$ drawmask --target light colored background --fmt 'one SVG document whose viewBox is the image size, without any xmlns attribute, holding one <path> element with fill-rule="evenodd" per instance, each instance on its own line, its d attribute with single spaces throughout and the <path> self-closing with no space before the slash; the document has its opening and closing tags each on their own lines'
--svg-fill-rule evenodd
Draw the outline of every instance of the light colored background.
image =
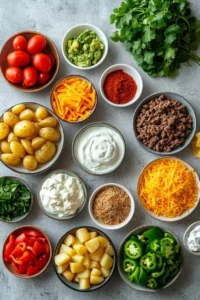
<svg viewBox="0 0 200 300">
<path fill-rule="evenodd" d="M 106 121 L 116 126 L 123 133 L 127 146 L 127 152 L 124 162 L 118 170 L 107 176 L 97 177 L 88 175 L 75 165 L 72 159 L 71 150 L 72 139 L 82 125 L 70 125 L 64 124 L 65 138 L 65 144 L 62 154 L 53 169 L 64 168 L 77 172 L 86 182 L 90 195 L 95 188 L 104 183 L 113 182 L 125 185 L 134 195 L 136 203 L 136 209 L 134 217 L 127 227 L 118 231 L 105 231 L 111 238 L 117 248 L 123 238 L 131 229 L 144 224 L 155 224 L 164 226 L 176 233 L 182 242 L 183 233 L 192 222 L 199 220 L 199 208 L 188 218 L 180 222 L 172 224 L 165 224 L 154 220 L 144 212 L 139 203 L 136 194 L 136 188 L 138 177 L 142 169 L 147 163 L 156 158 L 139 147 L 133 135 L 132 124 L 132 119 L 135 106 L 124 109 L 115 108 L 104 102 L 100 95 L 98 86 L 100 76 L 106 68 L 116 63 L 125 63 L 136 66 L 131 55 L 124 50 L 122 45 L 114 43 L 109 40 L 109 52 L 106 60 L 101 66 L 94 70 L 82 72 L 70 67 L 64 60 L 61 54 L 60 46 L 63 35 L 74 24 L 87 22 L 99 26 L 109 38 L 114 28 L 109 23 L 109 16 L 114 8 L 119 6 L 120 0 L 81 0 L 54 0 L 49 1 L 39 0 L 22 0 L 18 1 L 8 0 L 0 0 L 0 47 L 12 35 L 17 32 L 28 29 L 39 31 L 50 37 L 57 45 L 60 55 L 60 69 L 57 79 L 69 74 L 82 74 L 92 81 L 98 90 L 99 104 L 94 114 L 89 121 Z M 127 300 L 136 299 L 188 299 L 195 300 L 200 299 L 200 275 L 199 258 L 188 254 L 184 249 L 185 263 L 184 269 L 178 281 L 169 289 L 153 294 L 138 293 L 122 282 L 117 271 L 108 284 L 98 291 L 91 293 L 80 293 L 70 290 L 61 283 L 55 274 L 52 262 L 44 274 L 38 278 L 31 280 L 23 280 L 14 277 L 3 268 L 2 261 L 0 261 L 0 300 L 17 300 L 21 299 L 40 300 L 46 300 L 107 299 Z M 8 234 L 19 225 L 32 224 L 40 227 L 46 231 L 50 238 L 54 247 L 62 235 L 68 230 L 79 225 L 94 225 L 89 217 L 87 206 L 79 216 L 66 222 L 55 221 L 48 218 L 40 211 L 36 199 L 36 191 L 39 180 L 45 175 L 33 176 L 19 176 L 29 183 L 33 190 L 35 198 L 32 212 L 23 222 L 13 225 L 1 223 L 0 228 L 0 241 L 1 245 Z M 136 67 L 142 75 L 144 82 L 144 90 L 141 99 L 154 92 L 161 91 L 170 91 L 180 93 L 188 99 L 195 109 L 198 120 L 200 115 L 200 68 L 192 62 L 192 68 L 182 67 L 179 76 L 174 79 L 150 79 L 140 68 Z M 8 86 L 1 76 L 0 81 L 0 114 L 15 103 L 31 101 L 37 102 L 50 107 L 49 100 L 50 87 L 41 93 L 29 94 L 18 92 Z M 189 162 L 200 173 L 200 160 L 193 158 L 192 151 L 190 146 L 178 156 Z M 0 164 L 0 176 L 7 175 L 18 175 Z M 192 0 L 192 7 L 200 19 L 200 5 L 199 0 Z"/>
</svg>

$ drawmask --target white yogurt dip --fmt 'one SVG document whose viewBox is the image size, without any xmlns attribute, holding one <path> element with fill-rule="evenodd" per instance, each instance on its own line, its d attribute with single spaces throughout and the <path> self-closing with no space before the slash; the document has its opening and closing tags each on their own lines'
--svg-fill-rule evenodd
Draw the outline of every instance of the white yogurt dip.
<svg viewBox="0 0 200 300">
<path fill-rule="evenodd" d="M 74 146 L 74 153 L 77 160 L 87 169 L 92 172 L 96 174 L 102 174 L 110 172 L 117 168 L 123 159 L 125 151 L 125 147 L 124 142 L 120 134 L 115 130 L 105 126 L 105 127 L 95 125 L 87 129 L 82 132 L 75 141 Z"/>
<path fill-rule="evenodd" d="M 196 252 L 200 251 L 200 225 L 197 226 L 191 231 L 187 240 L 187 244 L 190 251 Z"/>
</svg>

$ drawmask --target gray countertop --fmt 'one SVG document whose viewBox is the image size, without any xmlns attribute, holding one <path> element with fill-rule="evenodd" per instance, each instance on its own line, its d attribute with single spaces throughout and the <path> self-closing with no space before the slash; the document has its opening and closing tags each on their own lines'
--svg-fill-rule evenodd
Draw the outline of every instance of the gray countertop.
<svg viewBox="0 0 200 300">
<path fill-rule="evenodd" d="M 177 234 L 181 242 L 185 230 L 191 223 L 200 219 L 199 214 L 199 206 L 194 213 L 184 220 L 176 223 L 165 224 L 151 218 L 141 207 L 136 195 L 136 188 L 138 177 L 143 167 L 156 157 L 143 150 L 137 143 L 134 137 L 132 127 L 132 119 L 135 106 L 122 109 L 115 108 L 106 103 L 100 96 L 98 85 L 101 74 L 109 66 L 116 63 L 125 63 L 135 66 L 139 71 L 144 81 L 144 89 L 141 99 L 154 92 L 161 91 L 170 91 L 180 93 L 190 101 L 196 112 L 198 121 L 200 116 L 200 68 L 192 62 L 192 69 L 182 65 L 179 75 L 174 79 L 153 79 L 147 76 L 141 69 L 137 67 L 131 55 L 125 51 L 121 44 L 116 44 L 109 40 L 109 53 L 104 63 L 99 67 L 90 71 L 79 71 L 69 66 L 64 60 L 61 53 L 61 41 L 64 34 L 70 27 L 79 23 L 89 23 L 99 26 L 109 38 L 114 28 L 109 25 L 109 16 L 113 8 L 118 7 L 120 0 L 97 0 L 93 1 L 87 0 L 58 0 L 54 1 L 34 0 L 22 0 L 18 1 L 6 0 L 0 0 L 0 47 L 12 35 L 17 32 L 28 29 L 38 31 L 50 37 L 57 45 L 60 55 L 60 68 L 57 79 L 68 74 L 82 74 L 92 81 L 98 90 L 99 98 L 99 104 L 95 112 L 86 124 L 95 121 L 106 121 L 117 127 L 123 133 L 127 146 L 127 152 L 123 163 L 119 169 L 110 175 L 98 177 L 88 175 L 73 162 L 71 151 L 72 140 L 77 131 L 81 128 L 82 124 L 74 125 L 63 124 L 65 133 L 65 142 L 63 151 L 59 159 L 52 169 L 65 168 L 76 172 L 85 180 L 90 195 L 95 188 L 104 183 L 115 182 L 126 186 L 132 193 L 135 199 L 136 205 L 135 215 L 129 224 L 123 229 L 116 231 L 105 231 L 111 238 L 117 248 L 125 235 L 135 227 L 145 224 L 154 224 L 164 226 Z M 199 257 L 192 256 L 184 250 L 185 259 L 183 272 L 177 282 L 167 289 L 157 293 L 147 294 L 138 292 L 132 289 L 122 281 L 117 271 L 107 285 L 98 291 L 91 293 L 79 293 L 69 289 L 59 281 L 54 271 L 52 262 L 44 274 L 32 280 L 24 280 L 16 278 L 7 272 L 0 260 L 0 300 L 27 300 L 57 300 L 116 299 L 120 300 L 139 299 L 189 299 L 193 300 L 200 299 L 200 287 L 199 282 L 200 278 Z M 46 231 L 50 238 L 54 247 L 62 235 L 68 230 L 79 225 L 94 225 L 89 216 L 87 205 L 80 215 L 68 221 L 61 222 L 50 219 L 40 211 L 36 198 L 37 185 L 46 173 L 41 175 L 31 176 L 18 175 L 29 183 L 34 193 L 34 203 L 32 213 L 23 221 L 15 225 L 0 223 L 0 240 L 2 245 L 5 238 L 15 227 L 27 224 L 32 224 L 40 227 Z M 49 96 L 51 87 L 39 93 L 31 94 L 22 93 L 12 89 L 0 76 L 0 114 L 13 105 L 20 102 L 37 102 L 50 107 Z M 194 158 L 190 146 L 178 156 L 192 165 L 200 174 L 200 160 Z M 192 0 L 193 9 L 200 19 L 200 0 Z M 0 176 L 17 174 L 0 164 Z"/>
</svg>

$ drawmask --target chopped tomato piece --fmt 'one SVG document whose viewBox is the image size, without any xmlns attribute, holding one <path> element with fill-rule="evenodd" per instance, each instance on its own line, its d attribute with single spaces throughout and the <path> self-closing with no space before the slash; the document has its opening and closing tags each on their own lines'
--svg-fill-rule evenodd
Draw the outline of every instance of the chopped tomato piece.
<svg viewBox="0 0 200 300">
<path fill-rule="evenodd" d="M 31 257 L 31 256 L 30 252 L 26 251 L 25 251 L 22 256 L 18 258 L 20 262 L 21 261 L 23 263 L 27 262 Z"/>
<path fill-rule="evenodd" d="M 46 250 L 44 246 L 44 245 L 37 241 L 36 241 L 33 248 L 33 251 L 36 256 L 41 254 L 45 252 Z"/>
<path fill-rule="evenodd" d="M 36 265 L 38 268 L 40 270 L 44 268 L 48 260 L 48 258 L 46 254 L 45 254 L 41 256 L 37 261 Z"/>
<path fill-rule="evenodd" d="M 38 267 L 36 266 L 37 267 L 29 266 L 28 267 L 26 274 L 29 276 L 37 274 L 39 271 Z"/>
<path fill-rule="evenodd" d="M 27 240 L 27 238 L 25 234 L 23 233 L 19 235 L 15 240 L 15 244 L 22 243 L 22 242 L 26 242 Z"/>
<path fill-rule="evenodd" d="M 19 273 L 19 271 L 17 266 L 13 261 L 11 264 L 15 272 Z"/>
<path fill-rule="evenodd" d="M 20 265 L 18 269 L 18 273 L 21 274 L 26 274 L 28 268 L 28 264 L 22 264 L 24 265 Z"/>
<path fill-rule="evenodd" d="M 35 238 L 31 238 L 29 237 L 26 243 L 28 248 L 29 245 L 29 247 L 33 247 L 35 242 L 37 239 Z"/>
<path fill-rule="evenodd" d="M 43 234 L 35 230 L 25 230 L 23 231 L 24 235 L 28 236 L 37 237 L 43 237 Z"/>
<path fill-rule="evenodd" d="M 44 244 L 47 256 L 49 256 L 50 252 L 50 249 L 49 244 L 46 243 Z"/>
</svg>

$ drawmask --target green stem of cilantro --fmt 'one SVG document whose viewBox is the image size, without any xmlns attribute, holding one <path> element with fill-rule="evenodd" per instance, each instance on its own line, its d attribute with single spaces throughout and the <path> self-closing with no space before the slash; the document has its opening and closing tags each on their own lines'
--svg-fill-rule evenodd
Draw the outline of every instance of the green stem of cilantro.
<svg viewBox="0 0 200 300">
<path fill-rule="evenodd" d="M 190 33 L 191 29 L 189 22 L 182 16 L 179 16 L 176 21 L 177 24 L 178 20 L 178 19 L 182 19 L 183 20 L 187 23 L 189 30 Z"/>
<path fill-rule="evenodd" d="M 180 47 L 180 48 L 188 53 L 189 53 L 190 58 L 200 66 L 200 56 L 196 55 L 194 52 L 190 51 L 187 49 L 183 47 Z"/>
</svg>

